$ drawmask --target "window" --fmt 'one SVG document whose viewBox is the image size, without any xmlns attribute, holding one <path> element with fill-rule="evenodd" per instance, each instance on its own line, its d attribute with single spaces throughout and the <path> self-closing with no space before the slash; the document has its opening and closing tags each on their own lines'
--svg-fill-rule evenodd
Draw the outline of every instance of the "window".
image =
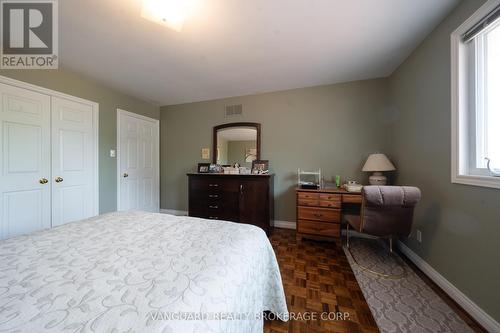
<svg viewBox="0 0 500 333">
<path fill-rule="evenodd" d="M 494 177 L 495 173 L 500 175 L 500 0 L 490 0 L 452 34 L 452 182 L 459 183 L 500 188 L 500 177 Z M 488 159 L 491 163 L 488 170 Z"/>
</svg>

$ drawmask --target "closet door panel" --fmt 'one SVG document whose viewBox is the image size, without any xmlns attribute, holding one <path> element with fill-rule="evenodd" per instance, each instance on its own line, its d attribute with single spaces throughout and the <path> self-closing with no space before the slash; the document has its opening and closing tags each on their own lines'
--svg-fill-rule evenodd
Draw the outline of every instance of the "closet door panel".
<svg viewBox="0 0 500 333">
<path fill-rule="evenodd" d="M 52 97 L 52 206 L 52 225 L 56 226 L 94 216 L 95 208 L 94 168 L 95 160 L 94 115 L 93 106 L 61 98 Z"/>
<path fill-rule="evenodd" d="M 28 233 L 45 228 L 50 228 L 51 224 L 51 198 L 50 193 L 51 185 L 49 181 L 44 183 L 44 179 L 50 180 L 50 97 L 46 95 L 4 84 L 0 84 L 0 197 L 0 239 L 7 238 Z"/>
</svg>

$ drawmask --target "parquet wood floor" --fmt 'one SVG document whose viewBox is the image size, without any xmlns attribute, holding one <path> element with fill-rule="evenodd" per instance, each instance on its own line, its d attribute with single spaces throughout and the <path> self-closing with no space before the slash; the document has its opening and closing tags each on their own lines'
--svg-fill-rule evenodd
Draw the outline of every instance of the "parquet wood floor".
<svg viewBox="0 0 500 333">
<path fill-rule="evenodd" d="M 294 230 L 276 229 L 270 235 L 271 243 L 275 251 L 280 268 L 289 311 L 299 314 L 309 314 L 319 316 L 323 313 L 348 313 L 348 320 L 323 320 L 319 318 L 304 320 L 291 320 L 284 322 L 276 320 L 266 321 L 264 333 L 273 333 L 298 332 L 302 333 L 331 332 L 379 332 L 378 328 L 347 260 L 342 248 L 334 243 L 303 240 L 297 242 Z"/>
<path fill-rule="evenodd" d="M 280 268 L 289 312 L 302 313 L 308 313 L 337 312 L 349 314 L 349 320 L 291 320 L 284 322 L 277 320 L 266 320 L 264 329 L 264 333 L 294 333 L 347 332 L 351 333 L 360 332 L 379 332 L 378 328 L 341 246 L 330 242 L 322 242 L 307 240 L 297 241 L 295 231 L 275 228 L 270 235 L 270 241 L 275 251 Z M 457 304 L 436 285 L 412 264 L 408 262 L 421 278 L 476 332 L 486 332 L 483 328 L 478 324 Z"/>
</svg>

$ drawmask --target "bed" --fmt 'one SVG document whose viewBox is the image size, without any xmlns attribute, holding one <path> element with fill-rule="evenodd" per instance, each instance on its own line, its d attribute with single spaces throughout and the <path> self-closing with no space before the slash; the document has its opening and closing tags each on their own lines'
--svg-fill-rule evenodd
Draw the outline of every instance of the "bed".
<svg viewBox="0 0 500 333">
<path fill-rule="evenodd" d="M 227 222 L 143 212 L 118 212 L 104 215 L 28 235 L 0 241 L 0 332 L 263 332 L 262 311 L 270 311 L 285 321 L 288 315 L 281 277 L 274 252 L 263 230 L 254 226 Z"/>
</svg>

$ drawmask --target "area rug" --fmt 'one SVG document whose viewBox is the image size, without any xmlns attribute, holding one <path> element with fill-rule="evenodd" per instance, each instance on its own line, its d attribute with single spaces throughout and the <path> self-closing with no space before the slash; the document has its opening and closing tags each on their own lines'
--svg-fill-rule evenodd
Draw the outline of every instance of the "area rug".
<svg viewBox="0 0 500 333">
<path fill-rule="evenodd" d="M 377 324 L 381 332 L 450 332 L 457 333 L 474 331 L 405 263 L 401 259 L 390 254 L 387 247 L 379 240 L 355 238 L 351 238 L 351 251 L 359 264 L 381 273 L 395 275 L 406 274 L 402 279 L 389 279 L 379 277 L 365 271 L 355 263 L 349 252 L 344 246 L 344 250 Z"/>
</svg>

